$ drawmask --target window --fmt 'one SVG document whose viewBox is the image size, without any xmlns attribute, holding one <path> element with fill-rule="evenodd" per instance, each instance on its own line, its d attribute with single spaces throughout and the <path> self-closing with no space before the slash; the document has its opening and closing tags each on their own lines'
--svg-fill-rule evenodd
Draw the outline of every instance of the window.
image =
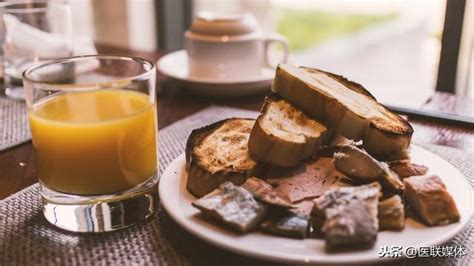
<svg viewBox="0 0 474 266">
<path fill-rule="evenodd" d="M 253 13 L 267 31 L 275 31 L 286 36 L 289 41 L 292 54 L 291 59 L 292 63 L 319 68 L 343 75 L 362 84 L 384 103 L 408 107 L 418 106 L 426 101 L 433 93 L 436 85 L 446 1 L 434 0 L 429 3 L 425 1 L 385 1 L 377 0 L 343 1 L 339 0 L 325 1 L 302 1 L 286 0 L 272 1 L 268 0 L 260 1 L 222 1 L 199 0 L 195 2 L 195 13 L 210 9 L 218 12 L 239 11 L 247 11 Z"/>
</svg>

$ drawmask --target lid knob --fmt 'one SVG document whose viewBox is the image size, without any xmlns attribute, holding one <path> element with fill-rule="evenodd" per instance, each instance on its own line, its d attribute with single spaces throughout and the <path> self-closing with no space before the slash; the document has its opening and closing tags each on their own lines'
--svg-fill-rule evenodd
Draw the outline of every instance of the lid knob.
<svg viewBox="0 0 474 266">
<path fill-rule="evenodd" d="M 259 30 L 260 28 L 254 16 L 248 13 L 228 13 L 219 14 L 211 12 L 200 12 L 197 16 L 193 22 L 189 31 L 195 34 L 216 36 L 229 35 L 240 35 L 252 33 Z"/>
</svg>

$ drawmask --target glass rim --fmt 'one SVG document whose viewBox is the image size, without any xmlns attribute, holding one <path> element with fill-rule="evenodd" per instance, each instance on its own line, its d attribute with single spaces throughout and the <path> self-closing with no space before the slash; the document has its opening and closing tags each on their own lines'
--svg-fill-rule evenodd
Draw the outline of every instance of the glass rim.
<svg viewBox="0 0 474 266">
<path fill-rule="evenodd" d="M 68 5 L 68 2 L 64 0 L 60 1 L 35 0 L 34 1 L 24 2 L 13 2 L 2 5 L 0 7 L 4 12 L 4 13 L 13 14 L 24 14 L 31 13 L 46 12 L 48 8 L 48 6 L 57 4 L 58 5 Z M 38 5 L 36 4 L 41 4 L 41 6 L 36 7 L 33 5 Z"/>
<path fill-rule="evenodd" d="M 150 77 L 156 70 L 156 66 L 152 61 L 142 58 L 128 55 L 114 54 L 100 55 L 102 54 L 95 54 L 93 55 L 84 55 L 74 56 L 51 60 L 31 66 L 22 73 L 23 80 L 37 86 L 47 86 L 50 90 L 52 86 L 56 91 L 81 91 L 94 90 L 108 88 L 127 83 L 132 80 L 144 80 Z M 36 80 L 30 76 L 32 72 L 36 71 L 44 67 L 60 64 L 77 62 L 90 60 L 91 59 L 95 59 L 99 60 L 104 59 L 108 59 L 133 62 L 148 66 L 143 73 L 137 75 L 118 78 L 113 80 L 93 83 L 86 83 L 68 84 L 57 82 L 47 82 L 39 80 Z"/>
</svg>

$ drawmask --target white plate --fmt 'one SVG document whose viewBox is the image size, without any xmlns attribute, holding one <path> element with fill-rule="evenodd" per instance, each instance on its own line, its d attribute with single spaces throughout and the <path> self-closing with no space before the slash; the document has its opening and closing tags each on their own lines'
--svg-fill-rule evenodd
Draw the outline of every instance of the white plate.
<svg viewBox="0 0 474 266">
<path fill-rule="evenodd" d="M 407 220 L 406 228 L 400 232 L 379 232 L 377 241 L 372 249 L 359 251 L 353 251 L 333 254 L 329 254 L 324 251 L 324 240 L 308 239 L 302 240 L 279 237 L 256 232 L 244 235 L 239 235 L 230 231 L 209 223 L 197 217 L 198 210 L 191 206 L 191 202 L 196 199 L 186 190 L 185 186 L 187 177 L 184 154 L 175 159 L 167 168 L 161 178 L 159 186 L 159 194 L 163 205 L 166 210 L 175 221 L 189 232 L 204 240 L 217 246 L 243 255 L 280 262 L 317 263 L 356 263 L 379 262 L 383 260 L 378 257 L 379 248 L 383 246 L 422 247 L 426 246 L 439 245 L 451 239 L 466 226 L 474 211 L 473 195 L 470 185 L 464 176 L 453 166 L 436 155 L 417 146 L 412 146 L 411 153 L 413 162 L 428 166 L 431 174 L 437 174 L 442 178 L 455 201 L 461 215 L 460 222 L 445 226 L 427 227 L 411 219 Z"/>
<path fill-rule="evenodd" d="M 262 68 L 260 75 L 238 79 L 222 78 L 224 79 L 216 79 L 192 76 L 188 73 L 188 67 L 187 54 L 185 50 L 175 51 L 160 58 L 157 63 L 158 70 L 167 77 L 174 79 L 182 83 L 186 87 L 196 93 L 208 96 L 225 97 L 232 97 L 249 95 L 268 90 L 273 80 L 275 72 L 273 69 L 267 68 Z"/>
</svg>

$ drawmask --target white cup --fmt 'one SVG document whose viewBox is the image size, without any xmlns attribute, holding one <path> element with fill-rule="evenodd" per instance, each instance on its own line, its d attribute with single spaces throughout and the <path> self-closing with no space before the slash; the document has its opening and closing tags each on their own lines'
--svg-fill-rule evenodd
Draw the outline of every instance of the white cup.
<svg viewBox="0 0 474 266">
<path fill-rule="evenodd" d="M 260 75 L 263 67 L 269 67 L 274 68 L 269 59 L 268 52 L 269 45 L 274 42 L 279 43 L 283 46 L 283 50 L 282 62 L 286 62 L 288 57 L 289 50 L 286 38 L 277 34 L 267 34 L 263 32 L 254 17 L 250 14 L 218 15 L 211 13 L 201 13 L 197 17 L 189 30 L 185 32 L 185 47 L 188 57 L 188 65 L 190 76 L 218 79 L 238 79 L 254 77 Z"/>
</svg>

